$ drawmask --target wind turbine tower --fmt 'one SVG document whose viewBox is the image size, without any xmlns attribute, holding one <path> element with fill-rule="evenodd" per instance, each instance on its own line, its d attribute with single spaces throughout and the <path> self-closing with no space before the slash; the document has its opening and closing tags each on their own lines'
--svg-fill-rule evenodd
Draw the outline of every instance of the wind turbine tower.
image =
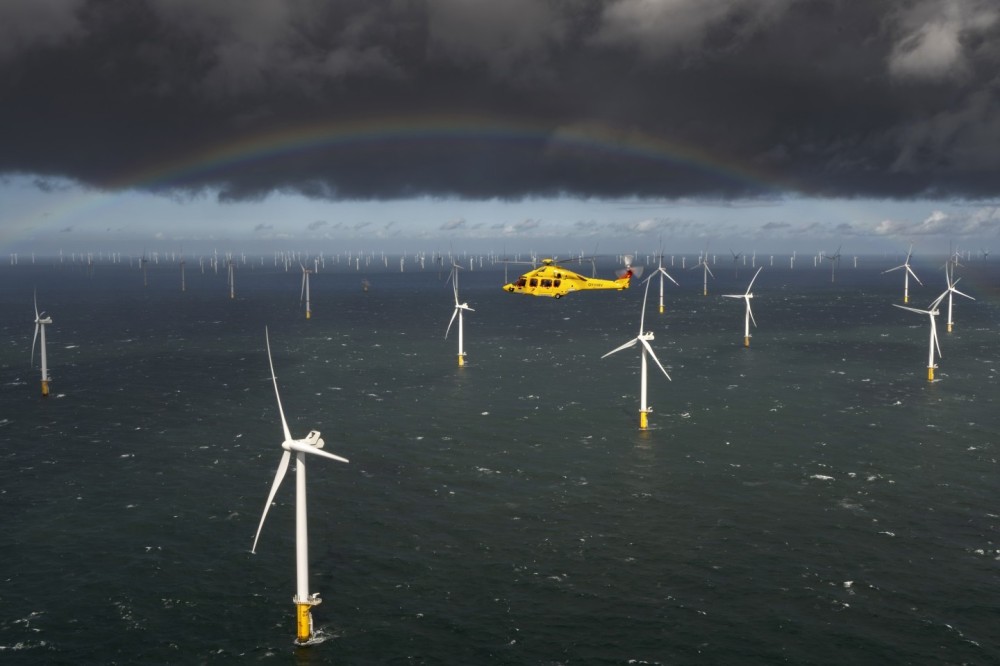
<svg viewBox="0 0 1000 666">
<path fill-rule="evenodd" d="M 308 269 L 302 264 L 300 263 L 303 273 L 302 286 L 300 290 L 300 304 L 304 299 L 305 307 L 305 316 L 307 320 L 311 318 L 310 289 L 310 279 L 309 277 L 313 270 Z"/>
<path fill-rule="evenodd" d="M 654 332 L 644 332 L 644 317 L 649 286 L 649 281 L 647 278 L 640 323 L 639 334 L 631 340 L 602 356 L 602 359 L 625 349 L 633 347 L 637 344 L 641 344 L 641 380 L 639 417 L 641 430 L 648 430 L 648 414 L 653 410 L 647 401 L 647 384 L 648 366 L 647 355 L 651 357 L 667 378 L 672 381 L 669 375 L 657 358 L 649 342 L 654 339 Z"/>
<path fill-rule="evenodd" d="M 924 310 L 903 306 L 896 304 L 891 304 L 895 307 L 920 314 L 925 314 L 929 316 L 930 322 L 929 351 L 927 371 L 927 377 L 928 381 L 934 381 L 934 371 L 937 367 L 934 361 L 934 354 L 936 348 L 938 357 L 941 357 L 941 353 L 936 330 L 936 318 L 939 314 L 938 306 L 944 295 L 942 295 L 929 306 L 929 310 Z"/>
<path fill-rule="evenodd" d="M 257 543 L 269 509 L 288 468 L 291 453 L 295 451 L 296 494 L 295 505 L 296 553 L 296 594 L 292 601 L 296 606 L 296 642 L 301 645 L 307 645 L 314 641 L 315 635 L 311 613 L 312 607 L 322 602 L 318 593 L 309 593 L 308 546 L 306 491 L 306 454 L 317 455 L 347 464 L 347 459 L 321 450 L 325 443 L 320 437 L 319 431 L 313 430 L 303 439 L 293 440 L 283 412 L 272 361 L 267 330 L 265 328 L 268 356 L 284 437 L 281 446 L 284 450 L 264 509 L 251 552 L 255 553 Z"/>
<path fill-rule="evenodd" d="M 452 280 L 455 305 L 453 313 L 446 330 L 445 338 L 447 338 L 451 327 L 457 316 L 458 322 L 458 366 L 463 368 L 466 354 L 464 350 L 463 309 L 474 313 L 474 309 L 470 308 L 467 303 L 460 303 L 458 293 L 458 271 L 464 267 L 454 262 L 450 277 L 448 278 Z"/>
<path fill-rule="evenodd" d="M 37 296 L 35 296 L 35 334 L 33 338 L 31 360 L 32 366 L 35 344 L 40 336 L 41 376 L 41 393 L 43 397 L 49 397 L 49 386 L 50 378 L 48 373 L 46 336 L 45 327 L 53 323 L 50 317 L 43 317 L 44 313 L 39 314 L 37 303 Z"/>
<path fill-rule="evenodd" d="M 755 328 L 756 323 L 753 317 L 750 301 L 754 296 L 751 290 L 753 284 L 763 267 L 758 268 L 745 293 L 741 295 L 723 295 L 723 297 L 736 298 L 741 298 L 745 300 L 746 307 L 745 314 L 745 328 L 744 345 L 747 349 L 750 345 L 750 325 L 752 321 Z"/>
</svg>

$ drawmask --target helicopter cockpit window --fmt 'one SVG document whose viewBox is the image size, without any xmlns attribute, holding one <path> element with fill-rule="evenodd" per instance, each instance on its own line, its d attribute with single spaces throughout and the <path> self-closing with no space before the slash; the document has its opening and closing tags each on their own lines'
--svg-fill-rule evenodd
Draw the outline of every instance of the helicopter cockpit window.
<svg viewBox="0 0 1000 666">
<path fill-rule="evenodd" d="M 523 277 L 522 277 L 520 278 L 519 278 L 516 284 L 517 287 L 519 287 L 523 288 L 526 284 L 527 280 Z"/>
<path fill-rule="evenodd" d="M 548 287 L 548 288 L 552 287 L 552 280 L 550 279 L 542 279 L 541 282 L 541 286 L 544 287 Z"/>
<path fill-rule="evenodd" d="M 531 278 L 530 281 L 530 286 L 532 287 L 536 287 L 538 286 L 538 282 L 537 278 Z"/>
</svg>

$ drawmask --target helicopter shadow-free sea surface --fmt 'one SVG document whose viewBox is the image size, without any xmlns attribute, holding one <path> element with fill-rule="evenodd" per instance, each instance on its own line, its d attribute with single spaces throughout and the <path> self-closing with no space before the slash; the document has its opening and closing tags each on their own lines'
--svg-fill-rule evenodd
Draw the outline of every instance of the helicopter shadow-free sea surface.
<svg viewBox="0 0 1000 666">
<path fill-rule="evenodd" d="M 229 299 L 224 275 L 188 262 L 184 293 L 176 263 L 150 263 L 146 288 L 136 264 L 30 262 L 0 268 L 0 610 L 1 663 L 146 664 L 305 663 L 318 664 L 917 664 L 1000 663 L 1000 575 L 997 388 L 1000 263 L 971 260 L 958 287 L 977 300 L 956 300 L 953 333 L 938 319 L 942 355 L 934 383 L 926 380 L 929 317 L 901 310 L 902 276 L 880 272 L 899 262 L 872 256 L 836 269 L 764 267 L 754 286 L 752 346 L 743 348 L 743 303 L 719 295 L 743 293 L 754 269 L 718 262 L 703 297 L 701 272 L 669 264 L 664 313 L 658 313 L 659 283 L 654 277 L 645 316 L 653 348 L 674 381 L 649 368 L 650 430 L 639 431 L 639 349 L 601 356 L 637 335 L 644 291 L 576 293 L 558 301 L 503 293 L 503 266 L 477 266 L 460 274 L 460 298 L 475 310 L 463 318 L 467 365 L 458 368 L 456 330 L 443 338 L 455 301 L 439 266 L 355 270 L 331 261 L 311 279 L 313 319 L 306 321 L 299 301 L 301 275 L 258 259 L 237 265 L 235 299 Z M 347 465 L 319 459 L 308 467 L 311 585 L 325 600 L 313 611 L 322 644 L 294 647 L 294 494 L 289 474 L 268 517 L 255 555 L 249 551 L 280 456 L 281 428 L 264 347 L 268 325 L 278 383 L 293 436 L 319 429 L 329 451 L 350 459 Z M 46 329 L 52 396 L 40 399 L 37 357 L 32 369 L 33 292 L 53 323 Z M 911 285 L 911 305 L 924 309 L 944 288 L 944 274 L 930 261 L 915 268 L 927 286 Z"/>
</svg>

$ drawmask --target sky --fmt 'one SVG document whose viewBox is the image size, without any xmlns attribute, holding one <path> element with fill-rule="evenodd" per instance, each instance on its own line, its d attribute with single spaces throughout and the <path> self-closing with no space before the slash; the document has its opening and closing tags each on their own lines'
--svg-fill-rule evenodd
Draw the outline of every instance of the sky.
<svg viewBox="0 0 1000 666">
<path fill-rule="evenodd" d="M 639 247 L 698 253 L 708 244 L 722 250 L 883 252 L 915 245 L 943 254 L 951 243 L 974 253 L 1000 244 L 1000 5 L 993 0 L 505 0 L 211 0 L 3 0 L 0 7 L 0 250 L 7 252 L 81 251 L 326 249 L 612 252 Z"/>
</svg>

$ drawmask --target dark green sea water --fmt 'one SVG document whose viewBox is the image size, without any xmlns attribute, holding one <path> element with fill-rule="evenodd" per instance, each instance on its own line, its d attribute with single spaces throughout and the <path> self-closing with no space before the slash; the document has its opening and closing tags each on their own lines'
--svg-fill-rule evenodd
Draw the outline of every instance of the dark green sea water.
<svg viewBox="0 0 1000 666">
<path fill-rule="evenodd" d="M 462 272 L 460 297 L 476 310 L 464 319 L 468 366 L 457 368 L 455 337 L 443 338 L 454 300 L 437 267 L 356 271 L 332 262 L 312 279 L 313 320 L 306 321 L 299 306 L 300 275 L 275 268 L 271 259 L 237 269 L 235 300 L 229 300 L 223 272 L 202 274 L 190 260 L 183 294 L 176 265 L 152 264 L 146 289 L 136 266 L 25 263 L 0 269 L 0 664 L 629 664 L 980 664 L 1000 662 L 1000 485 L 999 480 L 1000 262 L 969 262 L 958 288 L 978 299 L 956 301 L 954 333 L 939 320 L 942 353 L 935 383 L 926 381 L 927 318 L 890 307 L 902 300 L 902 276 L 880 274 L 893 260 L 864 257 L 856 270 L 845 260 L 832 284 L 828 268 L 765 268 L 754 286 L 755 331 L 749 350 L 742 347 L 743 305 L 718 294 L 743 292 L 753 270 L 719 263 L 707 297 L 701 295 L 701 272 L 667 267 L 682 286 L 667 285 L 665 314 L 657 314 L 655 282 L 645 316 L 657 354 L 674 380 L 650 373 L 651 430 L 638 431 L 639 355 L 634 349 L 600 358 L 638 333 L 642 292 L 575 294 L 559 301 L 504 294 L 502 267 Z M 349 466 L 319 459 L 308 466 L 312 585 L 325 599 L 313 615 L 327 641 L 305 649 L 294 647 L 293 475 L 287 476 L 254 555 L 249 550 L 281 452 L 281 431 L 264 348 L 264 326 L 269 326 L 276 373 L 293 436 L 320 429 L 328 450 L 351 459 Z M 47 330 L 52 397 L 38 397 L 38 370 L 30 368 L 34 290 L 53 323 Z M 911 306 L 924 307 L 944 289 L 944 273 L 929 263 L 915 268 L 927 286 L 913 285 Z"/>
</svg>

